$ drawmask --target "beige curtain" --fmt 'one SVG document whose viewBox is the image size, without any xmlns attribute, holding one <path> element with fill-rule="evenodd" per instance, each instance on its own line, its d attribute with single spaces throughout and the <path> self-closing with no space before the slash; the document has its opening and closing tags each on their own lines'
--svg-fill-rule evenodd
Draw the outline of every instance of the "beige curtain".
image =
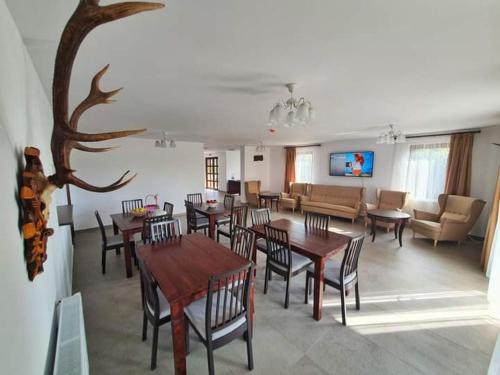
<svg viewBox="0 0 500 375">
<path fill-rule="evenodd" d="M 445 193 L 454 195 L 469 196 L 470 194 L 472 158 L 472 153 L 474 133 L 463 133 L 461 134 L 454 134 L 451 136 L 449 156 L 448 155 L 447 171 L 445 187 Z"/>
<path fill-rule="evenodd" d="M 295 182 L 295 169 L 296 149 L 294 148 L 286 148 L 286 158 L 285 175 L 284 188 L 284 192 L 289 193 L 290 191 L 290 184 L 291 182 Z"/>
<path fill-rule="evenodd" d="M 488 266 L 489 260 L 490 255 L 497 224 L 499 207 L 500 195 L 500 168 L 498 172 L 496 188 L 494 198 L 492 204 L 492 208 L 485 237 L 483 247 L 481 261 L 481 265 L 486 272 Z"/>
</svg>

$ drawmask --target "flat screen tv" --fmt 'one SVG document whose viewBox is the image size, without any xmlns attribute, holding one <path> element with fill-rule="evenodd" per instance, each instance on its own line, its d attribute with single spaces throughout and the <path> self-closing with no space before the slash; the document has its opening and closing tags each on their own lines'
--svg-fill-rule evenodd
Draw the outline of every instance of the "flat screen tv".
<svg viewBox="0 0 500 375">
<path fill-rule="evenodd" d="M 330 167 L 329 172 L 330 176 L 360 177 L 372 177 L 373 173 L 374 155 L 374 151 L 360 151 L 356 152 L 348 152 L 330 153 Z"/>
</svg>

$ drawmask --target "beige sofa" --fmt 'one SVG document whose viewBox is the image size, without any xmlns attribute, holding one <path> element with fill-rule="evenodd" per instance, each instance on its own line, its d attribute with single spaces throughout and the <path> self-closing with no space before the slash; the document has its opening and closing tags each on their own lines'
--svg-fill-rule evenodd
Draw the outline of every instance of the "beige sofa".
<svg viewBox="0 0 500 375">
<path fill-rule="evenodd" d="M 401 211 L 406 205 L 408 201 L 409 195 L 407 192 L 395 191 L 377 189 L 376 194 L 377 202 L 374 204 L 370 203 L 366 203 L 366 211 L 377 209 L 384 210 L 394 210 Z M 376 221 L 376 225 L 384 228 L 388 231 L 394 228 L 394 224 L 380 221 Z M 365 226 L 371 224 L 371 220 L 367 216 L 365 212 Z"/>
<path fill-rule="evenodd" d="M 312 184 L 309 188 L 309 196 L 301 196 L 301 208 L 302 212 L 313 212 L 351 219 L 352 223 L 359 215 L 363 204 L 365 188 L 359 187 L 328 185 L 320 185 Z"/>
<path fill-rule="evenodd" d="M 259 207 L 259 198 L 258 198 L 260 191 L 261 182 L 256 180 L 252 180 L 254 181 L 245 181 L 245 194 L 248 204 Z"/>
<path fill-rule="evenodd" d="M 290 183 L 290 193 L 283 193 L 285 192 L 280 193 L 280 204 L 281 208 L 290 208 L 293 212 L 300 207 L 300 203 L 301 197 L 307 195 L 308 185 L 310 184 L 304 183 Z"/>
<path fill-rule="evenodd" d="M 421 234 L 434 240 L 434 246 L 437 246 L 438 241 L 444 240 L 461 242 L 466 239 L 469 232 L 477 220 L 486 202 L 482 200 L 474 198 L 454 195 L 441 194 L 438 199 L 440 209 L 439 213 L 433 213 L 414 209 L 414 218 L 412 221 L 413 237 L 417 233 Z"/>
</svg>

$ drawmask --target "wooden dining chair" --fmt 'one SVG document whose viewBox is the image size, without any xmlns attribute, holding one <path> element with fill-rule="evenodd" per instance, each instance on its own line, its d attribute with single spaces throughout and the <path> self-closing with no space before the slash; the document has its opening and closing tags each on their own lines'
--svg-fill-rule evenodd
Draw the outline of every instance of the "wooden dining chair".
<svg viewBox="0 0 500 375">
<path fill-rule="evenodd" d="M 327 261 L 324 268 L 324 283 L 340 291 L 341 300 L 342 324 L 346 326 L 346 309 L 345 298 L 347 293 L 353 288 L 355 289 L 356 309 L 360 310 L 359 282 L 358 279 L 358 261 L 364 238 L 364 234 L 351 238 L 346 248 L 342 262 L 332 259 Z M 314 278 L 314 267 L 308 267 L 306 274 L 305 303 L 308 304 L 308 295 L 311 293 L 312 285 L 309 279 Z"/>
<path fill-rule="evenodd" d="M 274 272 L 285 278 L 286 282 L 285 303 L 283 308 L 287 309 L 289 305 L 289 288 L 291 278 L 305 271 L 312 262 L 310 259 L 303 256 L 292 251 L 289 240 L 288 232 L 265 224 L 265 230 L 267 246 L 267 253 L 265 277 L 264 294 L 267 294 L 269 280 L 272 272 Z"/>
<path fill-rule="evenodd" d="M 143 312 L 143 322 L 142 341 L 147 340 L 147 334 L 148 320 L 153 327 L 153 337 L 150 367 L 152 371 L 156 368 L 157 364 L 158 335 L 160 326 L 170 322 L 171 318 L 169 303 L 157 285 L 157 284 L 143 260 L 138 256 L 138 263 L 140 272 L 142 304 Z"/>
<path fill-rule="evenodd" d="M 173 219 L 173 214 L 174 204 L 169 202 L 164 202 L 164 205 L 163 209 L 166 213 L 170 220 Z"/>
<path fill-rule="evenodd" d="M 230 219 L 228 225 L 221 227 L 217 229 L 217 242 L 221 241 L 220 240 L 220 235 L 227 237 L 231 239 L 232 235 L 235 225 L 239 225 L 246 228 L 247 214 L 248 208 L 245 204 L 240 206 L 233 206 L 231 212 Z"/>
<path fill-rule="evenodd" d="M 162 216 L 150 217 L 143 220 L 143 225 L 142 238 L 144 243 L 153 243 L 165 240 L 174 237 L 178 237 L 182 236 L 182 231 L 181 224 L 179 219 L 170 219 L 168 215 L 160 215 Z"/>
<path fill-rule="evenodd" d="M 129 213 L 134 209 L 143 207 L 143 199 L 134 199 L 130 200 L 124 200 L 120 203 L 122 203 L 122 213 L 124 214 Z"/>
<path fill-rule="evenodd" d="M 249 229 L 243 227 L 239 225 L 235 225 L 233 232 L 233 235 L 231 239 L 231 250 L 247 260 L 252 260 L 253 249 L 255 244 L 255 233 Z"/>
<path fill-rule="evenodd" d="M 306 212 L 305 219 L 305 225 L 306 229 L 314 229 L 325 230 L 327 231 L 329 227 L 329 215 L 311 212 Z"/>
<path fill-rule="evenodd" d="M 194 204 L 202 204 L 203 200 L 202 195 L 201 193 L 195 193 L 191 194 L 187 194 L 187 196 L 186 200 L 193 203 Z"/>
<path fill-rule="evenodd" d="M 252 226 L 269 224 L 271 221 L 271 210 L 268 208 L 262 208 L 260 209 L 255 209 L 251 211 Z M 256 248 L 262 252 L 267 253 L 267 244 L 265 238 L 260 238 L 256 240 Z"/>
<path fill-rule="evenodd" d="M 252 370 L 254 366 L 253 360 L 252 337 L 252 327 L 250 319 L 250 308 L 249 301 L 250 285 L 253 272 L 253 266 L 251 262 L 240 268 L 214 276 L 210 277 L 208 284 L 208 295 L 204 298 L 197 300 L 185 308 L 185 314 L 189 323 L 187 325 L 186 344 L 189 354 L 189 327 L 192 327 L 207 349 L 209 375 L 215 374 L 213 351 L 229 343 L 237 338 L 242 337 L 246 340 L 247 347 L 248 369 Z"/>
<path fill-rule="evenodd" d="M 234 205 L 234 196 L 229 194 L 225 194 L 224 199 L 224 205 L 225 209 L 231 211 Z M 217 226 L 227 225 L 229 223 L 230 219 L 230 215 L 226 216 L 223 216 L 219 218 L 217 218 L 216 223 Z"/>
<path fill-rule="evenodd" d="M 120 234 L 109 236 L 107 234 L 101 218 L 99 213 L 96 209 L 95 214 L 97 220 L 101 235 L 101 256 L 102 274 L 106 274 L 106 252 L 109 250 L 116 250 L 118 255 L 120 248 L 124 247 L 123 238 Z M 133 240 L 130 240 L 133 255 L 135 260 L 135 244 Z"/>
<path fill-rule="evenodd" d="M 207 234 L 207 230 L 209 227 L 209 219 L 203 216 L 198 216 L 194 208 L 194 204 L 191 202 L 186 200 L 185 203 L 186 210 L 187 226 L 187 231 L 189 235 L 192 231 L 197 232 L 198 230 L 203 229 L 205 235 Z"/>
</svg>

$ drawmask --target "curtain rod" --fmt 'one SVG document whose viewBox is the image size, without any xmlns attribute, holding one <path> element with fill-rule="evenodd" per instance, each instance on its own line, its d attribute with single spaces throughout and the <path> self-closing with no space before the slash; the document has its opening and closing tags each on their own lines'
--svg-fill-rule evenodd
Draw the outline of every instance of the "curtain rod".
<svg viewBox="0 0 500 375">
<path fill-rule="evenodd" d="M 456 134 L 462 134 L 469 133 L 474 134 L 481 133 L 481 130 L 470 130 L 468 131 L 457 131 L 453 132 L 433 133 L 427 134 L 407 135 L 406 137 L 407 139 L 418 138 L 429 137 L 444 136 Z"/>
<path fill-rule="evenodd" d="M 294 148 L 302 148 L 315 147 L 319 147 L 322 145 L 320 144 L 309 144 L 311 145 L 307 145 L 291 146 L 284 146 L 285 149 Z"/>
</svg>

